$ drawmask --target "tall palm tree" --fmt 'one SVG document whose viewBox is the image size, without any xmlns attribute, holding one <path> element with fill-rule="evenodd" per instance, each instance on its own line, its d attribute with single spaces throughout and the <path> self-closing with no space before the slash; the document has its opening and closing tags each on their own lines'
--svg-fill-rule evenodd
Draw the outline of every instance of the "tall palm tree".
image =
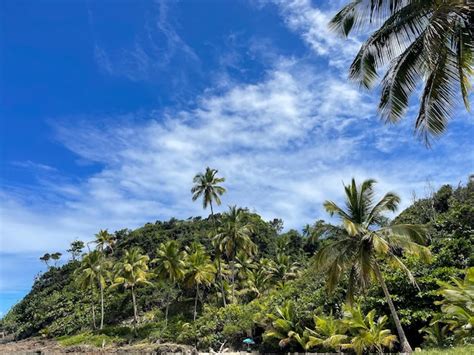
<svg viewBox="0 0 474 355">
<path fill-rule="evenodd" d="M 352 0 L 336 14 L 330 23 L 332 29 L 346 36 L 354 29 L 366 29 L 376 24 L 381 24 L 380 28 L 373 32 L 361 47 L 350 68 L 350 78 L 370 89 L 376 81 L 380 69 L 388 68 L 383 78 L 379 110 L 382 117 L 386 122 L 398 122 L 407 111 L 410 97 L 422 81 L 423 87 L 419 110 L 414 128 L 429 145 L 429 138 L 443 133 L 460 91 L 466 110 L 470 109 L 469 101 L 470 79 L 473 74 L 474 62 L 474 20 L 472 4 L 465 0 Z"/>
<path fill-rule="evenodd" d="M 101 266 L 100 264 L 101 275 L 100 277 L 101 281 L 99 281 L 101 302 L 101 322 L 100 329 L 104 328 L 103 327 L 104 317 L 104 289 L 106 285 L 105 280 L 105 276 L 110 268 L 110 262 L 106 260 L 106 255 L 105 251 L 108 247 L 113 253 L 113 246 L 115 242 L 115 238 L 114 235 L 110 234 L 107 229 L 103 230 L 100 230 L 95 236 L 96 239 L 92 242 L 96 244 L 97 251 L 98 250 L 101 256 L 99 262 L 100 260 Z"/>
<path fill-rule="evenodd" d="M 125 253 L 120 261 L 115 264 L 115 277 L 111 289 L 122 285 L 127 289 L 128 287 L 131 291 L 134 315 L 134 323 L 138 324 L 138 313 L 136 301 L 136 288 L 143 285 L 152 284 L 149 280 L 153 275 L 149 270 L 149 256 L 141 254 L 141 250 L 136 247 L 129 250 L 125 250 Z"/>
<path fill-rule="evenodd" d="M 256 245 L 251 241 L 252 228 L 251 224 L 245 222 L 244 218 L 246 214 L 244 210 L 235 206 L 231 206 L 228 212 L 224 214 L 222 224 L 218 230 L 219 233 L 214 237 L 214 241 L 218 247 L 220 251 L 226 255 L 230 263 L 232 290 L 232 301 L 235 301 L 235 279 L 236 273 L 235 266 L 236 254 L 240 251 L 246 252 L 248 254 L 252 254 L 256 252 Z"/>
<path fill-rule="evenodd" d="M 420 256 L 425 260 L 429 259 L 430 254 L 427 248 L 419 244 L 424 242 L 425 230 L 422 226 L 404 224 L 378 228 L 384 220 L 383 213 L 388 211 L 395 212 L 401 199 L 397 195 L 390 192 L 384 195 L 380 201 L 374 202 L 374 188 L 375 180 L 366 180 L 359 187 L 353 178 L 351 184 L 345 186 L 346 200 L 346 209 L 341 208 L 331 201 L 325 201 L 324 206 L 331 216 L 336 215 L 341 219 L 345 230 L 344 235 L 338 235 L 329 243 L 320 249 L 316 256 L 315 261 L 318 268 L 327 270 L 327 284 L 330 291 L 334 289 L 344 271 L 349 271 L 349 283 L 348 294 L 350 301 L 356 287 L 365 290 L 373 278 L 381 285 L 398 332 L 401 346 L 404 352 L 412 352 L 411 347 L 407 340 L 386 284 L 382 275 L 379 265 L 382 260 L 397 266 L 404 270 L 411 281 L 415 284 L 413 276 L 398 256 L 401 251 L 405 253 Z"/>
<path fill-rule="evenodd" d="M 93 322 L 93 328 L 96 329 L 96 320 L 94 299 L 95 297 L 95 289 L 98 283 L 100 273 L 101 257 L 100 253 L 96 250 L 85 255 L 81 262 L 81 266 L 77 269 L 76 273 L 78 276 L 77 280 L 80 288 L 84 290 L 90 289 L 91 295 L 90 302 L 91 300 L 91 306 Z"/>
<path fill-rule="evenodd" d="M 157 265 L 155 271 L 160 278 L 170 281 L 173 287 L 184 278 L 186 270 L 186 253 L 180 250 L 180 244 L 174 240 L 168 240 L 167 242 L 161 243 L 157 251 L 157 257 L 151 263 Z M 165 314 L 166 323 L 167 325 L 169 305 L 167 302 Z"/>
<path fill-rule="evenodd" d="M 220 197 L 226 192 L 225 188 L 219 185 L 225 181 L 224 177 L 221 178 L 217 177 L 218 170 L 207 167 L 204 173 L 197 173 L 193 179 L 194 185 L 191 190 L 192 196 L 192 200 L 195 201 L 199 198 L 202 198 L 203 208 L 205 209 L 209 206 L 211 210 L 211 216 L 213 223 L 215 235 L 217 232 L 217 225 L 213 208 L 213 200 L 217 205 L 221 205 L 221 201 Z M 226 301 L 222 277 L 222 273 L 220 261 L 220 255 L 217 248 L 216 253 L 218 272 L 218 280 L 220 287 L 224 306 L 226 306 Z"/>
<path fill-rule="evenodd" d="M 194 250 L 194 252 L 188 255 L 186 260 L 187 262 L 187 271 L 185 277 L 185 283 L 188 287 L 192 287 L 196 289 L 195 293 L 194 312 L 194 320 L 196 320 L 197 312 L 197 306 L 199 295 L 200 287 L 204 285 L 204 286 L 208 286 L 212 284 L 216 271 L 216 270 L 209 256 L 205 251 L 203 247 Z"/>
</svg>

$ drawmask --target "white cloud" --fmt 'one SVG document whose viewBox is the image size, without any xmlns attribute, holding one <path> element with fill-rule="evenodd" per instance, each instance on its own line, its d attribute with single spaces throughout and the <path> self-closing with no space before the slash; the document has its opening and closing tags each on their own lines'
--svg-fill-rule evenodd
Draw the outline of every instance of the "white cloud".
<svg viewBox="0 0 474 355">
<path fill-rule="evenodd" d="M 311 0 L 270 0 L 261 2 L 265 4 L 269 3 L 274 4 L 279 8 L 282 17 L 289 29 L 299 34 L 311 49 L 319 56 L 327 58 L 329 65 L 339 68 L 348 68 L 346 67 L 360 47 L 361 43 L 357 38 L 353 37 L 343 40 L 330 31 L 328 25 L 331 19 L 339 8 L 340 2 L 334 2 L 331 8 L 323 8 L 323 6 L 314 6 Z"/>
<path fill-rule="evenodd" d="M 89 238 L 100 228 L 118 229 L 136 227 L 146 222 L 173 217 L 184 218 L 203 213 L 200 204 L 191 202 L 189 191 L 193 175 L 208 165 L 217 168 L 227 179 L 228 194 L 224 198 L 224 204 L 236 204 L 255 209 L 266 218 L 283 217 L 287 227 L 300 227 L 318 218 L 327 217 L 320 208 L 325 199 L 341 200 L 343 182 L 354 176 L 359 179 L 373 177 L 380 180 L 380 191 L 394 190 L 402 194 L 406 206 L 414 189 L 421 196 L 427 176 L 436 185 L 447 182 L 455 183 L 467 175 L 472 162 L 455 153 L 457 148 L 449 137 L 430 152 L 411 138 L 409 126 L 385 127 L 375 118 L 372 99 L 343 80 L 319 71 L 303 62 L 282 60 L 267 72 L 266 78 L 257 84 L 239 84 L 218 95 L 208 92 L 201 97 L 194 110 L 130 115 L 97 119 L 93 125 L 67 123 L 56 127 L 58 139 L 83 160 L 100 164 L 103 169 L 78 184 L 46 179 L 40 188 L 34 191 L 4 192 L 0 209 L 1 229 L 1 251 L 6 252 L 47 251 L 64 248 L 75 238 Z M 466 135 L 467 144 L 473 146 Z"/>
</svg>

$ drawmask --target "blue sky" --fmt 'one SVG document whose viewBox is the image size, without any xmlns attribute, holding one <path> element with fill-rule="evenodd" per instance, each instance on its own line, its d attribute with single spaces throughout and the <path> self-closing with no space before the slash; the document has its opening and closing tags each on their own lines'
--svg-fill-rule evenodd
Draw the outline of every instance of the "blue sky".
<svg viewBox="0 0 474 355">
<path fill-rule="evenodd" d="M 282 217 L 287 228 L 297 228 L 326 216 L 321 207 L 324 199 L 340 200 L 342 181 L 372 177 L 378 179 L 380 191 L 395 190 L 402 196 L 405 207 L 415 195 L 422 196 L 442 184 L 465 182 L 474 169 L 473 118 L 462 109 L 456 110 L 448 131 L 429 150 L 413 136 L 413 117 L 416 112 L 416 97 L 406 119 L 396 126 L 383 126 L 376 115 L 377 93 L 366 93 L 347 81 L 347 68 L 361 39 L 342 40 L 327 32 L 326 24 L 339 2 L 301 0 L 287 1 L 236 0 L 232 1 L 42 1 L 5 0 L 0 2 L 0 117 L 1 123 L 0 168 L 0 312 L 4 313 L 30 289 L 34 276 L 43 269 L 37 257 L 48 251 L 64 251 L 74 238 L 89 239 L 101 228 L 116 229 L 137 227 L 149 221 L 204 214 L 199 204 L 192 204 L 189 191 L 193 175 L 208 165 L 219 169 L 227 179 L 224 205 L 237 204 L 251 208 L 267 218 Z"/>
</svg>

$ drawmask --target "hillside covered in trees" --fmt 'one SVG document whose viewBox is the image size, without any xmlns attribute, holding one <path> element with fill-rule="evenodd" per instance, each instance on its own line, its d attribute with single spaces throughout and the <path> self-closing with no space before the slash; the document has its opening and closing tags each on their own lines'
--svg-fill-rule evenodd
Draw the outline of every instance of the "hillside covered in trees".
<svg viewBox="0 0 474 355">
<path fill-rule="evenodd" d="M 155 221 L 135 230 L 99 231 L 94 242 L 85 244 L 78 241 L 71 246 L 70 260 L 61 267 L 49 265 L 47 256 L 42 258 L 48 265 L 47 271 L 38 276 L 29 294 L 1 320 L 1 330 L 19 339 L 35 336 L 57 339 L 61 345 L 89 344 L 99 346 L 147 343 L 178 343 L 204 350 L 228 348 L 237 349 L 251 348 L 269 352 L 308 351 L 339 351 L 360 353 L 404 348 L 403 336 L 412 347 L 446 347 L 456 344 L 468 344 L 473 341 L 474 233 L 474 183 L 456 187 L 445 185 L 430 196 L 416 201 L 391 221 L 382 212 L 395 210 L 399 197 L 389 192 L 378 202 L 373 200 L 375 182 L 368 180 L 359 185 L 354 182 L 346 186 L 347 210 L 327 200 L 324 206 L 329 213 L 341 217 L 341 225 L 332 225 L 320 220 L 303 228 L 302 232 L 291 230 L 283 232 L 283 220 L 264 221 L 258 214 L 234 206 L 222 214 L 213 214 L 212 204 L 220 204 L 220 197 L 224 192 L 214 169 L 195 177 L 194 199 L 204 202 L 204 207 L 211 207 L 212 214 L 207 218 L 196 217 L 183 220 Z"/>
</svg>

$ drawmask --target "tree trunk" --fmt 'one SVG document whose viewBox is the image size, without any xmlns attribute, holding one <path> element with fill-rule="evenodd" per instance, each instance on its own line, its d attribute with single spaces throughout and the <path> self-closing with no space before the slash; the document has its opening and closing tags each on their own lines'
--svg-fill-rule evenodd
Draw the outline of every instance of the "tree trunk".
<svg viewBox="0 0 474 355">
<path fill-rule="evenodd" d="M 93 285 L 91 285 L 91 302 L 92 310 L 93 326 L 94 331 L 96 328 L 96 320 L 95 311 L 94 298 Z"/>
<path fill-rule="evenodd" d="M 138 320 L 136 300 L 134 288 L 132 285 L 131 290 L 132 294 L 132 298 L 134 314 L 134 323 L 137 324 L 138 322 Z"/>
<path fill-rule="evenodd" d="M 100 284 L 101 302 L 101 318 L 100 327 L 101 331 L 103 329 L 104 321 L 104 291 L 103 286 L 101 282 L 99 282 Z"/>
<path fill-rule="evenodd" d="M 231 266 L 232 284 L 232 303 L 235 303 L 235 256 L 233 256 L 231 262 Z"/>
<path fill-rule="evenodd" d="M 223 300 L 223 304 L 225 308 L 227 304 L 225 292 L 224 291 L 222 273 L 221 268 L 220 251 L 216 251 L 216 255 L 218 263 L 218 268 L 217 273 L 219 286 L 220 286 L 221 293 Z M 213 209 L 212 201 L 210 201 L 211 214 L 215 231 L 216 235 L 218 233 L 217 228 L 217 226 L 214 214 Z"/>
<path fill-rule="evenodd" d="M 169 306 L 169 302 L 167 302 L 165 310 L 165 328 L 167 328 L 168 322 L 168 318 Z"/>
<path fill-rule="evenodd" d="M 194 316 L 193 320 L 195 321 L 197 316 L 197 307 L 199 291 L 199 284 L 196 284 L 196 291 L 194 307 Z"/>
<path fill-rule="evenodd" d="M 401 347 L 401 351 L 405 353 L 412 353 L 412 349 L 406 337 L 394 305 L 383 277 L 381 272 L 377 263 L 375 261 L 374 270 L 377 278 L 383 290 L 385 297 L 390 309 L 392 317 L 395 323 L 399 337 Z"/>
</svg>

